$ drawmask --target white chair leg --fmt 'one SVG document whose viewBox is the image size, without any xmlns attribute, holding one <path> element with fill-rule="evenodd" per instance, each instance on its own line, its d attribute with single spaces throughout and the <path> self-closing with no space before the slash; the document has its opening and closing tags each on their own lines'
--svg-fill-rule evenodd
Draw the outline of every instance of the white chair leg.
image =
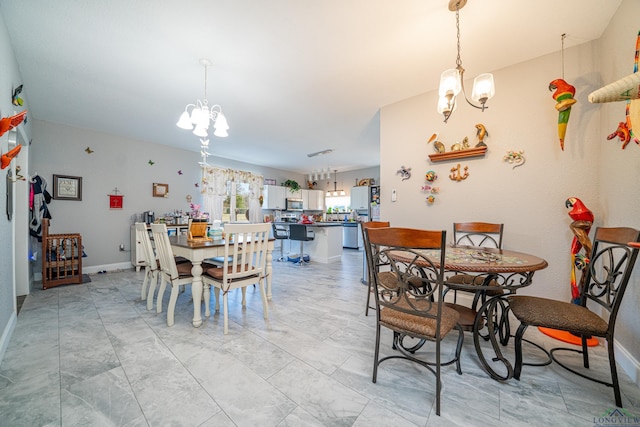
<svg viewBox="0 0 640 427">
<path fill-rule="evenodd" d="M 228 293 L 227 292 L 223 292 L 223 313 L 224 335 L 228 334 L 228 310 L 227 297 Z"/>
<path fill-rule="evenodd" d="M 152 280 L 149 284 L 149 288 L 148 290 L 146 300 L 147 298 L 147 310 L 152 310 L 154 301 L 155 292 L 157 285 L 158 278 L 157 276 L 158 272 L 156 271 L 155 271 L 152 276 Z"/>
<path fill-rule="evenodd" d="M 245 308 L 246 308 L 246 287 L 242 287 L 241 289 L 242 295 L 242 307 Z"/>
<path fill-rule="evenodd" d="M 217 287 L 214 288 L 215 300 L 216 298 L 215 307 L 215 312 L 219 312 L 220 310 L 220 297 L 219 299 L 220 293 L 220 289 Z"/>
<path fill-rule="evenodd" d="M 172 286 L 171 293 L 167 311 L 167 326 L 173 326 L 174 322 L 174 316 L 175 308 L 177 300 L 179 293 L 179 286 Z"/>
<path fill-rule="evenodd" d="M 141 289 L 141 300 L 145 300 L 147 296 L 147 288 L 149 285 L 149 275 L 150 275 L 148 266 L 146 266 L 144 272 L 144 278 L 143 283 Z"/>
<path fill-rule="evenodd" d="M 163 274 L 159 290 L 156 299 L 156 309 L 157 313 L 161 313 L 162 311 L 162 303 L 167 284 L 168 283 Z M 172 294 L 173 292 L 173 287 L 172 289 Z"/>
<path fill-rule="evenodd" d="M 204 284 L 203 282 L 203 295 L 205 307 L 205 317 L 210 317 L 210 285 L 208 284 Z"/>
<path fill-rule="evenodd" d="M 268 319 L 268 304 L 265 290 L 264 279 L 261 279 L 259 283 L 259 287 L 261 295 L 262 300 L 263 310 L 264 319 Z"/>
</svg>

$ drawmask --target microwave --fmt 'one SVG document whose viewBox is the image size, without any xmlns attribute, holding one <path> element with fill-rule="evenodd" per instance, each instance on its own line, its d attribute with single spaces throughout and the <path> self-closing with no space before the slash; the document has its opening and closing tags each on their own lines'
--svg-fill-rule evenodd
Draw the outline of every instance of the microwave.
<svg viewBox="0 0 640 427">
<path fill-rule="evenodd" d="M 303 211 L 303 200 L 301 199 L 297 199 L 287 198 L 286 201 L 286 211 Z"/>
</svg>

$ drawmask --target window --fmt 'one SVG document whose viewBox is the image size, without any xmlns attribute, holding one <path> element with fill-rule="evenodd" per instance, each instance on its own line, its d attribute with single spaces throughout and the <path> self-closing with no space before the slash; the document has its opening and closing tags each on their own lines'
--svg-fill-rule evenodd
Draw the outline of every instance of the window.
<svg viewBox="0 0 640 427">
<path fill-rule="evenodd" d="M 249 214 L 248 210 L 249 204 L 250 188 L 248 183 L 238 183 L 231 181 L 227 181 L 227 195 L 223 203 L 223 209 L 222 222 L 249 222 Z"/>
</svg>

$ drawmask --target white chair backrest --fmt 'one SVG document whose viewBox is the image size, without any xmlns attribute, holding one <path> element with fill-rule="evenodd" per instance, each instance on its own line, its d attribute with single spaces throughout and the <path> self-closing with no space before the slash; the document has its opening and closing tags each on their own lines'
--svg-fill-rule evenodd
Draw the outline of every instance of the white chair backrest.
<svg viewBox="0 0 640 427">
<path fill-rule="evenodd" d="M 170 276 L 171 281 L 179 278 L 179 277 L 176 265 L 165 224 L 151 224 L 151 229 L 155 244 L 156 250 L 160 263 L 161 270 Z"/>
<path fill-rule="evenodd" d="M 145 223 L 135 222 L 136 240 L 141 243 L 143 255 L 148 269 L 151 270 L 156 270 L 157 266 L 156 257 Z"/>
<path fill-rule="evenodd" d="M 264 275 L 270 227 L 270 223 L 261 223 L 257 224 L 228 224 L 224 226 L 225 234 L 224 280 L 226 281 L 253 275 Z"/>
</svg>

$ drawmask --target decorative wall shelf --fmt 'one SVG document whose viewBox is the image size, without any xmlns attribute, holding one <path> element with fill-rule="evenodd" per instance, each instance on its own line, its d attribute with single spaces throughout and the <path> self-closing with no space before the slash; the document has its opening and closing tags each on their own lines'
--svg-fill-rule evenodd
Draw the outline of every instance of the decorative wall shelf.
<svg viewBox="0 0 640 427">
<path fill-rule="evenodd" d="M 463 158 L 476 157 L 484 156 L 488 147 L 484 146 L 469 149 L 439 153 L 430 154 L 429 158 L 431 162 L 437 162 L 450 160 L 454 160 Z"/>
</svg>

